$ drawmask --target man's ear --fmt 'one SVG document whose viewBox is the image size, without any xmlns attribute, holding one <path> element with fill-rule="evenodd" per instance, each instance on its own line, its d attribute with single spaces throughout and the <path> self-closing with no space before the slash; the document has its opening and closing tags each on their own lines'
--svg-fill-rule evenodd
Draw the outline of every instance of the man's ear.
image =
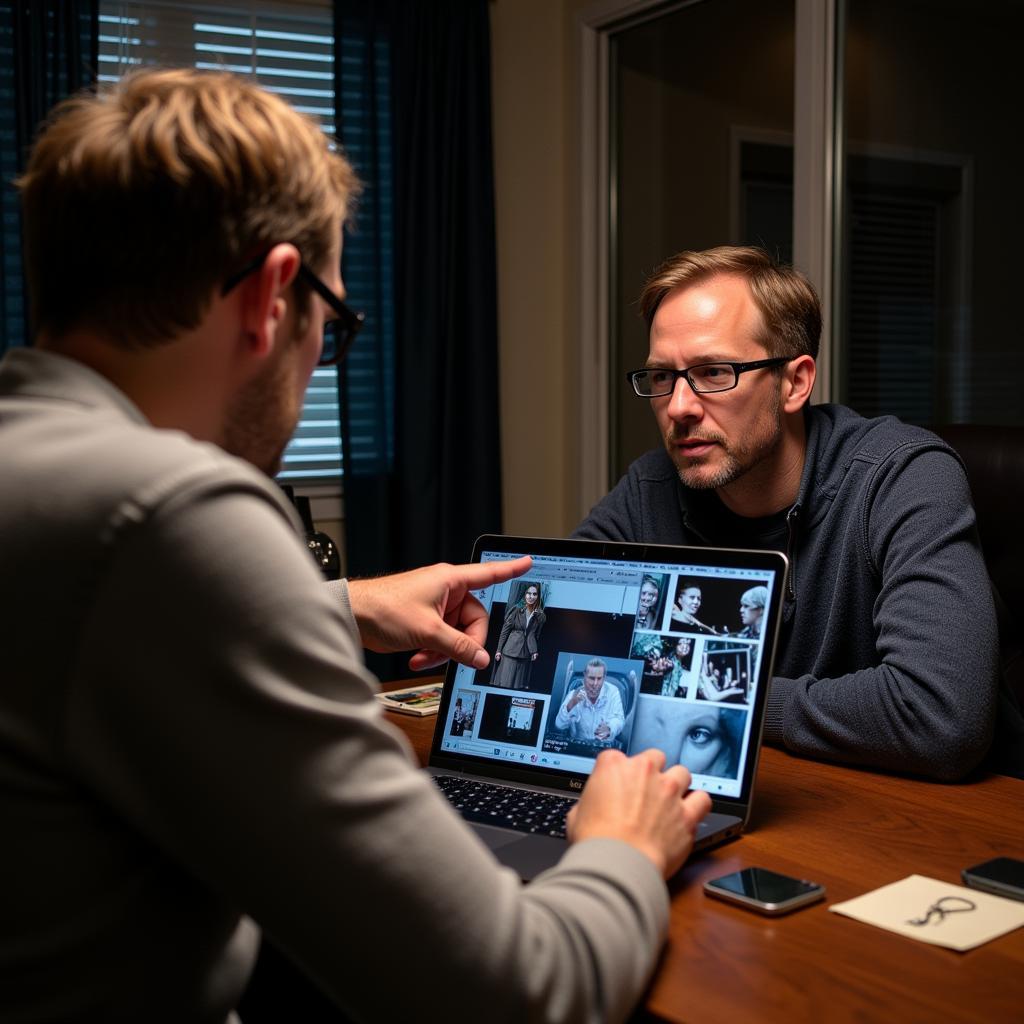
<svg viewBox="0 0 1024 1024">
<path fill-rule="evenodd" d="M 260 267 L 244 284 L 243 299 L 243 323 L 245 331 L 247 351 L 261 358 L 265 358 L 273 351 L 279 330 L 286 316 L 290 297 L 286 293 L 299 271 L 301 257 L 296 247 L 288 243 L 281 243 L 271 249 Z"/>
<path fill-rule="evenodd" d="M 809 399 L 816 377 L 816 363 L 813 357 L 809 355 L 801 355 L 788 364 L 783 375 L 782 399 L 784 413 L 794 413 L 800 410 Z"/>
</svg>

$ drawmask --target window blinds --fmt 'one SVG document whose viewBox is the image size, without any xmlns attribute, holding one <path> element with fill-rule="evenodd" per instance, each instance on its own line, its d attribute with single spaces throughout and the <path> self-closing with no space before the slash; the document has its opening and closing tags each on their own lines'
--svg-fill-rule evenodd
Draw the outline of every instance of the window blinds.
<svg viewBox="0 0 1024 1024">
<path fill-rule="evenodd" d="M 335 134 L 334 69 L 334 44 L 330 3 L 301 4 L 290 2 L 226 2 L 221 4 L 156 2 L 100 3 L 99 81 L 115 81 L 131 67 L 142 64 L 186 65 L 250 75 L 264 88 L 281 96 L 297 109 L 315 118 L 326 133 Z M 342 469 L 337 367 L 316 368 L 306 393 L 301 421 L 286 451 L 279 480 L 297 485 L 339 483 Z"/>
</svg>

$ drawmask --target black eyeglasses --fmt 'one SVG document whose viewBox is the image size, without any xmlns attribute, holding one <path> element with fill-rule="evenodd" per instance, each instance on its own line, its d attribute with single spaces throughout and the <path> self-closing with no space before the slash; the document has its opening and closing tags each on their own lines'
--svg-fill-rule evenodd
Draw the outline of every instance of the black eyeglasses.
<svg viewBox="0 0 1024 1024">
<path fill-rule="evenodd" d="M 365 313 L 353 310 L 332 291 L 303 261 L 300 265 L 298 276 L 314 290 L 332 310 L 336 314 L 336 318 L 325 323 L 322 349 L 318 365 L 323 366 L 337 365 L 346 357 L 365 320 Z M 227 279 L 221 289 L 221 294 L 226 295 L 246 277 L 262 265 L 268 253 L 264 253 Z"/>
<path fill-rule="evenodd" d="M 748 362 L 712 362 L 679 369 L 657 367 L 628 372 L 626 376 L 638 396 L 648 398 L 671 395 L 679 378 L 683 378 L 694 392 L 700 394 L 727 391 L 735 388 L 742 373 L 757 369 L 782 366 L 794 360 L 797 356 L 772 358 Z"/>
</svg>

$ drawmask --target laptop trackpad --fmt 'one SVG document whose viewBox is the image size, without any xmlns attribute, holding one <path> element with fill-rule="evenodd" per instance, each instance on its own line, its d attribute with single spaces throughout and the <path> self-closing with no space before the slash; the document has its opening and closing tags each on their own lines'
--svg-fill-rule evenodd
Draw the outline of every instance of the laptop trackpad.
<svg viewBox="0 0 1024 1024">
<path fill-rule="evenodd" d="M 500 862 L 516 870 L 523 880 L 528 880 L 557 863 L 567 848 L 566 840 L 545 836 L 518 833 L 510 830 L 474 823 L 471 827 L 484 841 Z"/>
</svg>

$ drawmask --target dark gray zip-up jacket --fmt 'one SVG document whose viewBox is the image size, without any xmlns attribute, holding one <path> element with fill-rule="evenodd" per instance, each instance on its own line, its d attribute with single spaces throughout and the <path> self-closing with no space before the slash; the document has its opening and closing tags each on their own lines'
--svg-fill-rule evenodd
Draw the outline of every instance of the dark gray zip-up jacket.
<svg viewBox="0 0 1024 1024">
<path fill-rule="evenodd" d="M 990 585 L 980 549 L 966 474 L 957 454 L 936 435 L 889 417 L 866 419 L 840 405 L 820 405 L 806 409 L 807 451 L 798 497 L 786 518 L 790 574 L 765 724 L 765 741 L 800 754 L 951 780 L 961 778 L 984 757 L 992 738 L 998 686 L 998 632 Z M 573 534 L 583 538 L 694 545 L 730 544 L 729 517 L 715 494 L 684 488 L 665 449 L 642 455 Z"/>
</svg>

